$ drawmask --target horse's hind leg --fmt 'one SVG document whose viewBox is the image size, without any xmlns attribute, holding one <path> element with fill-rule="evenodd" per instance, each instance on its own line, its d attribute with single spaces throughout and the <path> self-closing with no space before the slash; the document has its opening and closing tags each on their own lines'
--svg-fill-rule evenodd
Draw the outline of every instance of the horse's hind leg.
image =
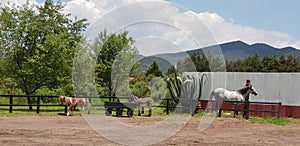
<svg viewBox="0 0 300 146">
<path fill-rule="evenodd" d="M 141 116 L 140 107 L 138 107 L 138 116 Z"/>
<path fill-rule="evenodd" d="M 147 116 L 151 117 L 152 113 L 152 108 L 153 107 L 149 106 L 149 115 Z"/>
<path fill-rule="evenodd" d="M 144 106 L 143 108 L 142 106 L 141 111 L 142 109 L 141 114 L 144 114 L 145 110 Z"/>
<path fill-rule="evenodd" d="M 88 104 L 88 114 L 90 114 L 92 109 L 91 107 L 91 103 L 89 101 Z"/>
<path fill-rule="evenodd" d="M 217 116 L 220 117 L 221 117 L 222 109 L 221 110 L 222 101 L 218 101 L 220 100 L 216 101 L 216 104 L 215 109 L 217 113 Z"/>
</svg>

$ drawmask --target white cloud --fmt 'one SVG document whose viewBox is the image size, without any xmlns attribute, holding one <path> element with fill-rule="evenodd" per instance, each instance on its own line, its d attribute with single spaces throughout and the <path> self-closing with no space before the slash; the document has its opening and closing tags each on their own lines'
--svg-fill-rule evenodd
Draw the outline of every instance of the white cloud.
<svg viewBox="0 0 300 146">
<path fill-rule="evenodd" d="M 289 46 L 298 48 L 299 50 L 300 46 L 300 40 L 298 41 L 297 41 L 290 45 Z"/>
<path fill-rule="evenodd" d="M 281 32 L 272 31 L 268 31 L 251 27 L 249 26 L 245 26 L 233 23 L 234 22 L 227 22 L 221 17 L 218 14 L 214 13 L 204 12 L 206 13 L 200 13 L 198 14 L 199 18 L 205 22 L 211 30 L 214 35 L 219 43 L 222 43 L 237 40 L 241 40 L 250 44 L 259 42 L 266 43 L 279 48 L 285 47 L 294 44 L 294 46 L 299 48 L 300 50 L 300 46 L 295 43 L 295 41 L 289 34 Z"/>
<path fill-rule="evenodd" d="M 0 0 L 0 4 L 2 4 L 0 6 L 5 5 L 6 6 L 10 5 L 10 6 L 14 4 L 17 5 L 21 5 L 26 3 L 26 0 Z M 37 4 L 39 3 L 34 0 L 29 0 L 29 2 L 36 4 Z"/>
<path fill-rule="evenodd" d="M 179 51 L 178 48 L 181 48 L 185 50 L 197 47 L 201 47 L 238 40 L 240 40 L 250 44 L 259 42 L 266 43 L 279 48 L 289 46 L 300 48 L 300 40 L 296 40 L 287 33 L 258 29 L 253 27 L 236 24 L 234 20 L 227 21 L 216 13 L 205 12 L 197 13 L 190 11 L 186 11 L 173 5 L 171 5 L 167 2 L 152 2 L 154 1 L 144 2 L 145 0 L 70 0 L 72 1 L 66 2 L 65 13 L 71 13 L 73 18 L 75 16 L 80 19 L 83 18 L 87 18 L 92 26 L 97 28 L 91 28 L 94 32 L 92 33 L 98 33 L 105 28 L 123 28 L 120 30 L 128 30 L 131 36 L 138 40 L 143 40 L 145 46 L 141 48 L 147 48 L 146 43 L 147 45 L 151 42 L 145 40 L 145 37 L 149 36 L 152 40 L 158 41 L 158 39 L 153 39 L 154 37 L 162 39 L 161 48 L 155 48 L 158 52 L 163 50 L 163 52 L 172 51 Z M 10 4 L 14 2 L 20 4 L 26 1 L 18 0 L 10 0 Z M 178 46 L 176 50 L 171 50 L 171 48 L 174 44 Z M 173 45 L 162 45 L 169 41 Z M 0 0 L 0 3 L 4 3 L 8 0 Z M 141 47 L 142 43 L 136 42 Z M 148 53 L 153 54 L 153 50 L 147 49 L 152 51 Z M 139 4 L 135 2 L 143 2 Z"/>
<path fill-rule="evenodd" d="M 66 5 L 65 9 L 66 13 L 71 13 L 72 15 L 72 17 L 76 17 L 80 19 L 85 18 L 87 18 L 88 19 L 90 23 L 92 23 L 96 20 L 99 19 L 100 15 L 106 11 L 103 9 L 98 8 L 95 3 L 91 1 L 81 0 L 73 0 L 65 3 Z"/>
</svg>

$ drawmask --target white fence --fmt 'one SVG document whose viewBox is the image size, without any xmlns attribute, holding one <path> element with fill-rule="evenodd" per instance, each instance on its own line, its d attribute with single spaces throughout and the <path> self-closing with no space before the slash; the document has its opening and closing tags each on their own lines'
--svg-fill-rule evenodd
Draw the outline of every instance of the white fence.
<svg viewBox="0 0 300 146">
<path fill-rule="evenodd" d="M 208 99 L 210 92 L 214 89 L 218 87 L 222 87 L 231 90 L 236 90 L 242 88 L 245 84 L 247 79 L 250 79 L 254 88 L 255 88 L 258 93 L 258 96 L 250 95 L 250 101 L 269 102 L 282 102 L 283 105 L 287 105 L 300 106 L 300 73 L 255 73 L 233 72 L 202 72 L 201 74 L 205 74 L 209 77 L 207 81 L 203 88 L 202 99 Z"/>
</svg>

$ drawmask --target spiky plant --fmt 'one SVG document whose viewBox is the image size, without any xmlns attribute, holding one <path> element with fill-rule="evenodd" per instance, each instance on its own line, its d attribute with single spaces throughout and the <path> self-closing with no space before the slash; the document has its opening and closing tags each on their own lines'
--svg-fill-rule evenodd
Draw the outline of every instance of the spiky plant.
<svg viewBox="0 0 300 146">
<path fill-rule="evenodd" d="M 185 72 L 181 77 L 176 75 L 175 76 L 174 78 L 168 78 L 167 81 L 167 87 L 172 97 L 177 104 L 180 103 L 182 104 L 180 105 L 187 107 L 191 107 L 195 105 L 193 104 L 197 104 L 197 101 L 199 101 L 201 97 L 202 89 L 202 88 L 205 83 L 207 79 L 207 75 L 205 74 L 199 75 L 199 73 L 195 73 Z"/>
</svg>

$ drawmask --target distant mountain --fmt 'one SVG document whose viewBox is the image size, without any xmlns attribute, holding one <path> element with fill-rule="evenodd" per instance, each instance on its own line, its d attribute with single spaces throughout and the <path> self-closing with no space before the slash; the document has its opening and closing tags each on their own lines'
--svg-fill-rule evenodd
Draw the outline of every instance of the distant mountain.
<svg viewBox="0 0 300 146">
<path fill-rule="evenodd" d="M 165 74 L 167 73 L 168 69 L 172 66 L 171 62 L 168 61 L 160 57 L 154 56 L 151 56 L 147 57 L 143 57 L 139 59 L 139 62 L 141 62 L 142 69 L 143 68 L 146 70 L 151 66 L 154 61 L 156 61 L 159 65 L 159 69 Z"/>
<path fill-rule="evenodd" d="M 278 48 L 273 47 L 267 44 L 262 43 L 258 43 L 250 45 L 241 41 L 235 41 L 233 42 L 225 43 L 219 45 L 223 53 L 225 59 L 228 60 L 232 60 L 234 61 L 239 59 L 241 60 L 248 56 L 252 56 L 257 54 L 261 57 L 263 57 L 267 55 L 274 55 L 279 56 L 283 54 L 294 54 L 300 57 L 300 50 L 297 49 L 292 47 Z M 152 63 L 154 60 L 158 62 L 159 65 L 161 70 L 166 73 L 168 69 L 168 68 L 175 64 L 178 60 L 182 60 L 183 59 L 189 55 L 195 53 L 203 53 L 202 49 L 198 49 L 192 50 L 185 52 L 172 53 L 158 54 L 153 56 L 145 57 L 140 57 L 143 58 L 148 58 L 146 59 L 142 59 L 140 60 L 142 64 L 143 67 L 149 67 Z M 212 47 L 217 47 L 215 46 L 212 46 L 203 48 L 204 49 L 208 49 Z"/>
<path fill-rule="evenodd" d="M 257 54 L 261 57 L 263 57 L 267 55 L 274 55 L 279 56 L 283 54 L 292 54 L 297 52 L 299 53 L 300 51 L 295 48 L 290 47 L 282 48 L 276 48 L 266 44 L 262 43 L 258 43 L 250 45 L 245 43 L 241 41 L 237 41 L 233 42 L 222 44 L 220 46 L 226 60 L 234 60 L 243 59 L 248 56 L 252 56 Z"/>
</svg>

